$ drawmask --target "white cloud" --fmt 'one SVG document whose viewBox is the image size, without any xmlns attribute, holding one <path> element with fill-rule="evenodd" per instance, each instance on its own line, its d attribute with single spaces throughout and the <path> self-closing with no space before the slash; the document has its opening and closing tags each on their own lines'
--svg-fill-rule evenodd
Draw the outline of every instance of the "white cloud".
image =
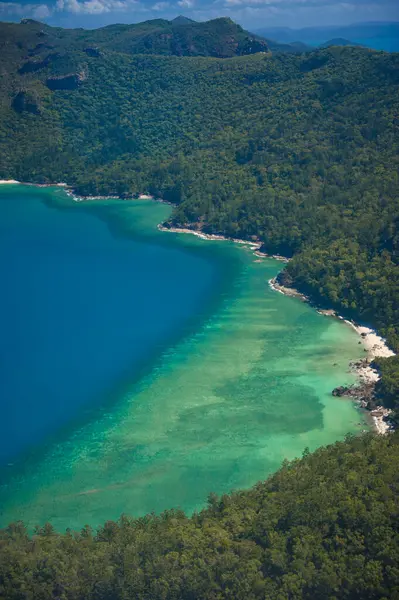
<svg viewBox="0 0 399 600">
<path fill-rule="evenodd" d="M 246 5 L 244 6 L 259 5 L 263 5 L 274 4 L 276 0 L 225 0 L 224 2 L 224 6 L 228 7 L 239 6 Z"/>
<path fill-rule="evenodd" d="M 38 19 L 44 19 L 50 16 L 51 12 L 49 8 L 45 3 L 34 8 L 32 14 L 33 14 L 33 18 Z"/>
<path fill-rule="evenodd" d="M 192 8 L 194 5 L 194 1 L 192 0 L 179 0 L 177 3 L 177 5 L 183 8 Z"/>
<path fill-rule="evenodd" d="M 12 12 L 16 12 L 19 13 L 20 11 L 21 6 L 20 4 L 16 4 L 9 2 L 1 2 L 0 5 L 0 12 L 7 14 Z"/>
<path fill-rule="evenodd" d="M 309 6 L 329 4 L 332 2 L 334 4 L 336 0 L 224 0 L 223 5 L 227 7 L 230 6 L 251 6 L 256 5 L 275 6 L 288 7 L 299 6 L 304 5 Z M 219 0 L 216 0 L 215 4 L 219 4 Z"/>
<path fill-rule="evenodd" d="M 384 20 L 383 14 L 393 15 L 392 11 L 387 10 L 389 6 L 399 7 L 398 0 L 380 0 L 380 4 L 366 0 L 227 0 L 214 0 L 210 8 L 198 5 L 197 10 L 192 11 L 192 17 L 200 21 L 218 17 L 223 9 L 223 15 L 228 16 L 248 29 L 252 30 L 262 27 L 290 27 L 294 29 L 304 27 L 320 26 L 321 24 L 332 25 L 345 25 L 355 22 L 357 15 L 361 15 L 363 21 Z"/>
<path fill-rule="evenodd" d="M 6 15 L 10 15 L 12 14 L 27 18 L 42 19 L 50 16 L 51 12 L 49 8 L 46 4 L 23 4 L 11 2 L 0 2 L 0 14 Z"/>
<path fill-rule="evenodd" d="M 337 2 L 337 0 L 214 0 L 213 6 L 223 6 L 227 8 L 232 7 L 248 7 L 255 6 L 276 7 L 282 11 L 289 10 L 305 11 L 308 10 L 312 11 L 314 8 L 322 10 L 325 8 L 330 11 L 343 13 L 356 10 L 366 10 L 372 7 L 374 8 L 378 5 L 369 4 L 367 0 L 352 0 L 352 2 Z M 322 17 L 319 24 L 323 23 Z M 392 0 L 387 0 L 388 4 Z"/>
<path fill-rule="evenodd" d="M 170 3 L 168 2 L 162 1 L 155 3 L 152 7 L 152 9 L 156 11 L 160 11 L 164 10 L 170 6 Z"/>
<path fill-rule="evenodd" d="M 128 11 L 130 8 L 138 3 L 136 0 L 86 0 L 82 1 L 74 0 L 57 0 L 56 6 L 56 10 L 68 12 L 75 14 L 102 14 L 111 12 Z"/>
</svg>

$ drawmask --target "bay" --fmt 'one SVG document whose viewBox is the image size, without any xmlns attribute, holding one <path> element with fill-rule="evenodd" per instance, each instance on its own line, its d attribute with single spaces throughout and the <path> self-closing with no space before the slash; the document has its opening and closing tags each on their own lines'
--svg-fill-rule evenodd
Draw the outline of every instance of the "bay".
<svg viewBox="0 0 399 600">
<path fill-rule="evenodd" d="M 0 524 L 22 518 L 30 527 L 50 520 L 57 528 L 95 526 L 124 512 L 135 516 L 179 506 L 190 512 L 203 506 L 210 492 L 222 493 L 249 486 L 276 470 L 284 459 L 299 456 L 307 446 L 310 450 L 366 428 L 361 414 L 351 402 L 331 397 L 332 388 L 355 380 L 348 370 L 349 361 L 363 354 L 356 333 L 344 324 L 320 315 L 307 305 L 271 291 L 267 283 L 281 268 L 281 263 L 268 259 L 258 261 L 249 248 L 228 242 L 204 241 L 193 236 L 158 231 L 157 224 L 169 217 L 170 207 L 150 200 L 73 202 L 61 189 L 6 185 L 0 191 L 0 271 L 4 290 L 1 296 L 0 409 L 2 418 L 0 507 Z"/>
</svg>

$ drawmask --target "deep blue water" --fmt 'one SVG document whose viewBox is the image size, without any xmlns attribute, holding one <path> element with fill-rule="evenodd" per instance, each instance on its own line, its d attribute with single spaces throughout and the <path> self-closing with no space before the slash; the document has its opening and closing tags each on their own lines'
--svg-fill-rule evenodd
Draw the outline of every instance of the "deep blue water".
<svg viewBox="0 0 399 600">
<path fill-rule="evenodd" d="M 18 454 L 60 431 L 86 410 L 96 408 L 126 377 L 130 377 L 152 357 L 156 356 L 174 336 L 183 334 L 194 314 L 199 319 L 213 287 L 219 279 L 217 264 L 193 252 L 159 243 L 160 236 L 169 236 L 154 230 L 154 237 L 133 240 L 113 235 L 104 221 L 82 210 L 60 210 L 49 207 L 43 201 L 51 193 L 47 190 L 18 186 L 4 186 L 0 191 L 0 272 L 2 287 L 0 298 L 0 409 L 2 416 L 0 443 L 0 465 L 15 460 Z M 161 206 L 157 209 L 161 220 L 168 208 Z"/>
<path fill-rule="evenodd" d="M 355 331 L 339 321 L 323 317 L 306 304 L 271 291 L 267 283 L 282 266 L 276 260 L 256 260 L 251 249 L 225 242 L 204 242 L 193 236 L 160 232 L 155 226 L 169 216 L 171 207 L 150 201 L 130 202 L 119 201 L 74 203 L 61 190 L 0 186 L 0 273 L 2 284 L 0 301 L 0 526 L 22 519 L 30 529 L 49 521 L 60 531 L 89 524 L 95 527 L 124 513 L 137 516 L 178 506 L 189 512 L 201 509 L 210 491 L 220 494 L 250 486 L 278 469 L 283 459 L 299 457 L 307 445 L 311 450 L 365 428 L 353 403 L 338 401 L 330 395 L 333 388 L 355 382 L 354 375 L 347 372 L 349 361 L 363 353 Z"/>
</svg>

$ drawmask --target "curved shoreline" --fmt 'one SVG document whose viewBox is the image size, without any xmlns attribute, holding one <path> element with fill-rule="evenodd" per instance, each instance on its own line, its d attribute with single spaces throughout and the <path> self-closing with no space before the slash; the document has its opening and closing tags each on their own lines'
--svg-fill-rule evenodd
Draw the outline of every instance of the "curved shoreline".
<svg viewBox="0 0 399 600">
<path fill-rule="evenodd" d="M 26 182 L 21 182 L 17 180 L 11 179 L 9 180 L 0 180 L 0 185 L 22 185 L 38 187 L 58 187 L 69 188 L 68 184 L 63 182 L 57 183 L 45 184 L 41 184 Z"/>
<path fill-rule="evenodd" d="M 380 378 L 379 373 L 369 365 L 377 357 L 388 357 L 396 355 L 388 346 L 385 339 L 378 335 L 375 330 L 358 324 L 353 321 L 347 320 L 333 309 L 322 309 L 314 306 L 315 310 L 320 314 L 333 317 L 343 321 L 357 332 L 367 354 L 366 358 L 350 363 L 350 368 L 357 376 L 360 384 L 357 388 L 359 394 L 364 387 L 373 388 Z M 250 247 L 258 258 L 271 258 L 285 263 L 289 263 L 289 258 L 277 254 L 273 255 L 261 252 L 262 242 L 229 237 L 221 234 L 209 234 L 187 227 L 166 227 L 162 224 L 158 224 L 158 230 L 166 232 L 192 234 L 204 240 L 213 241 L 229 241 Z M 51 183 L 41 184 L 25 182 L 10 179 L 8 180 L 0 180 L 0 185 L 16 184 L 21 185 L 29 185 L 37 187 L 59 187 L 64 188 L 67 194 L 72 197 L 74 201 L 81 202 L 93 200 L 139 200 L 150 199 L 159 202 L 166 202 L 147 194 L 139 194 L 124 198 L 117 196 L 79 196 L 73 193 L 73 188 L 66 183 Z M 369 412 L 375 431 L 379 434 L 385 434 L 393 429 L 386 420 L 393 411 L 379 405 Z M 279 293 L 296 298 L 307 303 L 312 303 L 309 297 L 295 289 L 284 286 L 278 283 L 276 277 L 268 281 L 270 289 Z M 359 402 L 360 398 L 354 392 L 348 395 Z"/>
<path fill-rule="evenodd" d="M 375 385 L 380 378 L 376 369 L 371 366 L 371 362 L 378 357 L 388 357 L 396 355 L 388 346 L 385 339 L 378 335 L 375 330 L 358 324 L 345 318 L 337 313 L 334 309 L 322 309 L 314 306 L 315 310 L 321 315 L 333 317 L 343 321 L 357 332 L 367 354 L 366 358 L 351 362 L 349 366 L 350 370 L 356 374 L 359 382 L 350 396 L 364 407 L 367 405 L 362 405 L 360 398 L 364 389 L 367 388 L 368 393 L 372 395 Z M 248 246 L 254 249 L 254 254 L 260 258 L 271 258 L 287 263 L 291 259 L 278 255 L 270 255 L 259 251 L 262 245 L 261 241 L 253 242 L 229 237 L 218 234 L 209 234 L 188 228 L 166 227 L 161 224 L 157 228 L 162 231 L 170 231 L 176 233 L 185 233 L 195 235 L 205 240 L 215 240 L 230 241 Z M 366 413 L 371 417 L 372 424 L 377 434 L 385 434 L 393 429 L 387 420 L 392 411 L 379 405 Z M 280 285 L 276 277 L 268 281 L 270 289 L 282 294 L 293 297 L 309 304 L 313 303 L 309 297 L 295 289 Z"/>
<path fill-rule="evenodd" d="M 342 321 L 355 330 L 360 337 L 362 343 L 367 354 L 365 358 L 350 363 L 351 370 L 355 373 L 358 378 L 360 385 L 347 391 L 353 391 L 348 396 L 360 402 L 360 397 L 364 389 L 368 387 L 368 393 L 373 392 L 375 385 L 379 380 L 380 376 L 377 370 L 371 366 L 372 361 L 378 357 L 385 358 L 396 355 L 389 347 L 385 339 L 377 334 L 375 330 L 346 319 L 340 315 L 333 309 L 322 309 L 315 307 L 316 311 L 322 315 L 336 318 Z M 392 429 L 390 425 L 386 420 L 392 411 L 380 405 L 368 412 L 375 430 L 378 434 L 385 434 Z M 285 295 L 297 298 L 304 302 L 311 303 L 311 299 L 294 288 L 290 288 L 282 285 L 277 282 L 277 277 L 268 281 L 270 289 Z"/>
<path fill-rule="evenodd" d="M 161 231 L 190 234 L 194 235 L 204 240 L 217 241 L 228 241 L 247 246 L 254 250 L 254 255 L 260 258 L 271 258 L 286 263 L 291 260 L 278 254 L 272 255 L 260 251 L 263 242 L 247 240 L 225 236 L 221 234 L 210 234 L 197 230 L 186 227 L 187 228 L 170 227 L 166 227 L 162 224 L 158 224 L 158 229 Z"/>
</svg>

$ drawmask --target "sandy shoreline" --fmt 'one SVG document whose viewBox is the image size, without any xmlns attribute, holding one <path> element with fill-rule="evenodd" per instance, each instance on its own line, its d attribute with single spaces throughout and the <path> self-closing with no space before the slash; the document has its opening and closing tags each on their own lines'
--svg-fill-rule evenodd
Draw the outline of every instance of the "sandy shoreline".
<svg viewBox="0 0 399 600">
<path fill-rule="evenodd" d="M 191 234 L 205 240 L 216 241 L 230 241 L 241 244 L 244 244 L 258 251 L 262 244 L 259 242 L 248 241 L 240 239 L 234 238 L 230 238 L 222 235 L 216 234 L 208 234 L 203 232 L 188 228 L 166 227 L 161 224 L 157 228 L 161 231 L 176 233 L 180 233 Z M 262 254 L 261 254 L 263 256 L 267 256 Z"/>
<path fill-rule="evenodd" d="M 6 185 L 15 184 L 27 186 L 42 187 L 42 188 L 47 187 L 65 187 L 65 188 L 69 187 L 67 183 L 62 182 L 58 183 L 45 184 L 41 184 L 25 182 L 21 182 L 16 180 L 11 179 L 9 180 L 0 180 L 0 185 Z"/>
<path fill-rule="evenodd" d="M 354 362 L 351 366 L 358 378 L 360 385 L 365 385 L 376 384 L 380 377 L 376 369 L 372 368 L 370 364 L 375 358 L 380 357 L 387 358 L 396 354 L 389 348 L 385 339 L 378 335 L 376 331 L 372 329 L 348 320 L 341 316 L 333 309 L 323 309 L 315 307 L 318 313 L 327 316 L 334 317 L 343 321 L 357 332 L 367 354 L 365 360 Z M 221 240 L 244 244 L 254 249 L 254 254 L 261 258 L 273 258 L 288 263 L 290 259 L 277 255 L 269 255 L 260 251 L 261 242 L 252 242 L 216 234 L 207 234 L 187 228 L 169 228 L 159 225 L 158 229 L 162 231 L 169 231 L 177 233 L 185 233 L 195 235 L 201 239 L 210 240 Z M 384 434 L 391 430 L 391 427 L 386 420 L 392 411 L 381 406 L 378 406 L 369 412 L 375 431 L 380 434 Z M 294 288 L 291 288 L 278 284 L 275 277 L 268 282 L 271 289 L 282 294 L 297 298 L 304 302 L 310 303 L 311 301 L 309 297 Z"/>
<path fill-rule="evenodd" d="M 94 200 L 146 200 L 156 200 L 153 196 L 146 194 L 141 194 L 123 198 L 117 195 L 111 195 L 107 196 L 103 195 L 91 196 L 79 196 L 74 193 L 73 188 L 66 183 L 62 182 L 52 183 L 46 183 L 42 184 L 30 182 L 22 182 L 12 179 L 7 180 L 0 180 L 0 185 L 6 185 L 15 184 L 27 186 L 31 186 L 40 188 L 55 187 L 60 187 L 64 188 L 68 196 L 72 197 L 74 201 L 79 202 Z M 157 200 L 163 202 L 163 200 Z"/>
<path fill-rule="evenodd" d="M 195 235 L 200 238 L 206 240 L 229 241 L 247 246 L 254 250 L 254 254 L 259 258 L 272 258 L 287 263 L 289 259 L 278 254 L 272 255 L 259 251 L 263 244 L 259 241 L 253 241 L 230 237 L 219 234 L 209 234 L 199 231 L 194 230 L 189 228 L 165 227 L 160 223 L 157 228 L 162 231 L 177 233 L 183 233 Z M 38 187 L 61 187 L 66 188 L 66 192 L 74 201 L 79 202 L 102 200 L 124 200 L 128 201 L 141 200 L 152 200 L 168 204 L 170 203 L 147 194 L 139 194 L 124 198 L 110 195 L 108 196 L 101 195 L 93 196 L 82 196 L 76 195 L 71 187 L 66 183 L 51 183 L 41 184 L 26 182 L 22 182 L 12 179 L 7 180 L 0 180 L 0 184 L 8 185 L 9 184 L 15 184 Z"/>
<path fill-rule="evenodd" d="M 66 192 L 74 201 L 78 202 L 82 202 L 104 200 L 119 200 L 126 201 L 149 200 L 155 200 L 155 197 L 145 194 L 141 194 L 122 198 L 116 195 L 114 196 L 106 196 L 102 195 L 94 196 L 79 196 L 74 193 L 71 188 L 66 191 Z"/>
<path fill-rule="evenodd" d="M 389 348 L 385 339 L 378 335 L 376 331 L 368 327 L 362 326 L 352 321 L 346 320 L 333 309 L 316 309 L 318 313 L 327 316 L 331 316 L 343 321 L 357 332 L 367 354 L 364 360 L 357 361 L 352 364 L 353 370 L 356 374 L 361 385 L 376 384 L 380 377 L 376 369 L 372 368 L 370 364 L 375 358 L 380 357 L 387 358 L 396 354 Z M 380 434 L 384 434 L 392 429 L 385 419 L 388 418 L 392 411 L 381 406 L 377 406 L 376 408 L 370 411 L 371 420 L 376 431 Z M 297 298 L 305 302 L 310 302 L 309 298 L 295 289 L 280 285 L 274 278 L 269 281 L 270 288 L 282 294 Z"/>
<path fill-rule="evenodd" d="M 337 318 L 343 321 L 357 332 L 367 353 L 367 359 L 353 363 L 353 369 L 361 384 L 375 384 L 380 378 L 378 372 L 369 365 L 375 358 L 395 356 L 395 354 L 388 346 L 385 339 L 378 335 L 375 330 L 345 319 L 333 309 L 322 309 L 314 307 L 320 314 Z M 212 241 L 231 241 L 251 248 L 259 259 L 264 258 L 272 258 L 285 263 L 289 263 L 289 258 L 276 254 L 272 255 L 259 251 L 263 244 L 259 241 L 252 241 L 215 234 L 209 234 L 188 228 L 168 227 L 159 224 L 158 229 L 165 232 L 182 233 L 194 235 L 202 239 Z M 21 182 L 13 179 L 0 180 L 0 185 L 18 184 L 23 185 L 31 185 L 37 187 L 61 187 L 66 188 L 66 193 L 72 197 L 76 202 L 81 202 L 93 200 L 100 200 L 123 199 L 118 196 L 78 196 L 74 194 L 72 188 L 65 183 L 59 183 L 41 184 Z M 377 433 L 385 435 L 391 428 L 386 419 L 392 411 L 381 406 L 377 406 L 374 410 L 370 411 L 372 422 Z M 279 293 L 300 299 L 305 302 L 310 302 L 309 298 L 294 288 L 291 288 L 281 285 L 273 278 L 268 282 L 271 289 Z M 128 200 L 153 200 L 165 202 L 147 194 L 140 194 L 125 199 Z"/>
<path fill-rule="evenodd" d="M 272 258 L 287 263 L 289 259 L 280 255 L 272 255 L 259 251 L 263 244 L 259 241 L 253 241 L 230 237 L 219 234 L 209 234 L 199 231 L 187 228 L 182 228 L 166 227 L 161 224 L 157 228 L 161 231 L 176 233 L 182 233 L 195 235 L 201 239 L 213 241 L 228 241 L 247 246 L 254 250 L 254 255 L 260 258 Z"/>
</svg>

